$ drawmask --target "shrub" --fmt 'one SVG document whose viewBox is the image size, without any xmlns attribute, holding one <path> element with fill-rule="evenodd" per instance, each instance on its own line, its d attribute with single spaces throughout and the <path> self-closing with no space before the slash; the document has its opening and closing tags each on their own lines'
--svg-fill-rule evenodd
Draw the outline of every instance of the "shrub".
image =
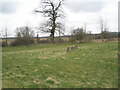
<svg viewBox="0 0 120 90">
<path fill-rule="evenodd" d="M 50 41 L 48 40 L 40 40 L 39 43 L 50 43 Z"/>
<path fill-rule="evenodd" d="M 4 47 L 8 46 L 6 42 L 4 41 L 2 41 L 2 44 L 0 41 L 0 46 Z"/>
<path fill-rule="evenodd" d="M 27 45 L 27 46 L 32 44 L 35 43 L 33 37 L 34 37 L 34 33 L 33 30 L 30 30 L 32 29 L 27 26 L 23 27 L 21 27 L 16 29 L 16 36 L 17 36 L 15 41 L 11 43 L 11 46 L 16 46 L 23 45 Z"/>
<path fill-rule="evenodd" d="M 26 40 L 22 39 L 24 40 L 21 39 L 21 40 L 16 39 L 16 40 L 10 43 L 10 46 L 17 46 L 26 45 L 30 45 L 35 43 L 36 42 L 32 39 L 29 39 L 27 43 Z"/>
</svg>

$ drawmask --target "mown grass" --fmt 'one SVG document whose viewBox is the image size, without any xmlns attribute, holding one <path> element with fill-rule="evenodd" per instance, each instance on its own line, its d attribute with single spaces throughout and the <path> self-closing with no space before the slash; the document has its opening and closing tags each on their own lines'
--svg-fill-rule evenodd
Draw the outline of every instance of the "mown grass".
<svg viewBox="0 0 120 90">
<path fill-rule="evenodd" d="M 13 47 L 9 47 L 3 48 L 2 54 L 3 54 L 2 60 L 3 70 L 3 87 L 6 88 L 57 88 L 117 88 L 118 86 L 118 63 L 117 54 L 116 54 L 118 50 L 117 42 L 109 42 L 105 43 L 86 43 L 80 44 L 78 49 L 66 53 L 66 48 L 72 44 L 54 44 L 56 45 L 43 44 L 34 46 L 25 47 L 27 46 Z"/>
</svg>

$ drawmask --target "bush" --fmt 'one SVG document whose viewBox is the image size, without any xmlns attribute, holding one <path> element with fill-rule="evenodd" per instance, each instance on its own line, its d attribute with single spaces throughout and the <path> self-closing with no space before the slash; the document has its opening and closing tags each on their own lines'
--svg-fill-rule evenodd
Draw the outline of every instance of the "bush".
<svg viewBox="0 0 120 90">
<path fill-rule="evenodd" d="M 9 45 L 4 41 L 2 41 L 2 44 L 0 41 L 0 46 L 5 47 Z"/>
<path fill-rule="evenodd" d="M 25 39 L 21 40 L 23 39 L 19 40 L 17 39 L 9 44 L 11 45 L 9 46 L 17 46 L 26 45 L 30 45 L 35 43 L 36 42 L 32 39 L 29 39 L 27 42 Z"/>
<path fill-rule="evenodd" d="M 92 41 L 92 37 L 88 36 L 86 36 L 83 40 L 83 42 L 91 42 Z"/>
<path fill-rule="evenodd" d="M 10 43 L 10 46 L 18 46 L 19 44 L 15 41 L 14 41 Z"/>
<path fill-rule="evenodd" d="M 41 40 L 37 43 L 50 43 L 50 41 L 48 40 Z"/>
<path fill-rule="evenodd" d="M 77 42 L 76 41 L 76 39 L 72 36 L 70 37 L 68 42 L 73 43 Z"/>
<path fill-rule="evenodd" d="M 55 38 L 54 42 L 55 40 L 55 43 L 65 43 L 66 41 L 64 39 L 60 38 Z"/>
<path fill-rule="evenodd" d="M 32 29 L 27 26 L 23 27 L 21 27 L 16 29 L 16 36 L 17 36 L 15 41 L 10 44 L 12 46 L 26 45 L 27 45 L 27 46 L 32 44 L 35 43 L 33 37 L 34 37 L 34 33 Z"/>
</svg>

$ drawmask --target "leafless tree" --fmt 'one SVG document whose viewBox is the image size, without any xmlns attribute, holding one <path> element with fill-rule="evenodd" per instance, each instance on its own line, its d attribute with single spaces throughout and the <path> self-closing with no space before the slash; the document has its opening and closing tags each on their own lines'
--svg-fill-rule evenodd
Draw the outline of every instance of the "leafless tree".
<svg viewBox="0 0 120 90">
<path fill-rule="evenodd" d="M 55 33 L 58 29 L 62 23 L 61 24 L 59 18 L 63 18 L 64 14 L 63 16 L 62 6 L 64 2 L 64 0 L 58 0 L 60 1 L 56 0 L 52 1 L 54 0 L 42 0 L 42 7 L 43 5 L 42 10 L 39 10 L 35 9 L 35 12 L 38 13 L 42 13 L 44 17 L 48 18 L 48 20 L 47 21 L 43 23 L 42 27 L 42 31 L 44 32 L 51 33 L 50 36 L 52 44 L 53 42 L 54 44 L 54 35 Z"/>
<path fill-rule="evenodd" d="M 4 46 L 8 46 L 8 39 L 7 41 L 8 34 L 8 30 L 6 26 L 1 32 L 1 36 L 5 41 L 6 42 L 2 42 L 6 45 Z"/>
<path fill-rule="evenodd" d="M 15 43 L 17 45 L 26 45 L 27 46 L 33 43 L 33 40 L 34 34 L 33 30 L 30 30 L 32 29 L 27 26 L 24 27 L 20 27 L 16 29 L 16 35 L 17 37 Z"/>
<path fill-rule="evenodd" d="M 100 30 L 101 30 L 101 34 L 102 42 L 103 42 L 105 38 L 105 42 L 107 38 L 108 40 L 109 36 L 109 33 L 107 25 L 107 21 L 105 20 L 101 17 L 102 18 L 99 18 L 98 22 Z"/>
<path fill-rule="evenodd" d="M 103 18 L 100 17 L 98 21 L 99 27 L 101 31 L 101 36 L 103 42 L 103 37 L 102 33 L 104 30 L 104 22 Z"/>
<path fill-rule="evenodd" d="M 6 27 L 5 32 L 5 41 L 8 46 L 7 36 L 8 38 L 8 31 Z"/>
<path fill-rule="evenodd" d="M 64 32 L 65 34 L 65 26 L 63 24 L 59 23 L 59 24 L 56 31 L 58 32 L 59 36 L 59 43 L 61 40 L 61 35 L 65 36 Z"/>
</svg>

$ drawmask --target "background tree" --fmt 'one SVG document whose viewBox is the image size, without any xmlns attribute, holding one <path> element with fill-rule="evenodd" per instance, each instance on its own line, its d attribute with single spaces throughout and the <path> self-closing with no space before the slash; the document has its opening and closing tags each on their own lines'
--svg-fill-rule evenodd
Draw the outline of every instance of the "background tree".
<svg viewBox="0 0 120 90">
<path fill-rule="evenodd" d="M 12 44 L 15 45 L 26 45 L 27 46 L 33 43 L 34 43 L 33 36 L 34 38 L 34 34 L 33 30 L 30 30 L 32 29 L 27 26 L 23 27 L 21 27 L 16 29 L 16 37 L 17 37 L 14 43 Z"/>
<path fill-rule="evenodd" d="M 8 38 L 8 31 L 6 27 L 5 32 L 5 41 L 8 46 L 7 36 Z"/>
<path fill-rule="evenodd" d="M 40 40 L 39 36 L 39 32 L 38 30 L 36 38 L 37 44 L 38 44 Z"/>
<path fill-rule="evenodd" d="M 47 32 L 51 33 L 50 36 L 52 44 L 54 41 L 54 37 L 55 31 L 59 28 L 56 28 L 60 26 L 59 25 L 63 23 L 60 23 L 59 19 L 60 18 L 64 17 L 63 16 L 63 12 L 61 8 L 63 4 L 64 0 L 58 0 L 60 1 L 54 0 L 56 1 L 50 0 L 42 0 L 42 6 L 43 4 L 42 11 L 38 10 L 35 10 L 35 12 L 40 13 L 42 13 L 44 16 L 45 17 L 49 19 L 47 21 L 43 23 L 42 27 L 42 31 L 46 32 L 49 33 Z"/>
<path fill-rule="evenodd" d="M 60 22 L 57 28 L 57 31 L 59 35 L 59 42 L 61 42 L 61 37 L 62 35 L 65 36 L 64 32 L 65 34 L 65 26 L 62 24 Z"/>
<path fill-rule="evenodd" d="M 8 30 L 6 26 L 1 32 L 1 36 L 5 41 L 2 42 L 2 46 L 8 46 L 8 39 L 7 41 L 8 34 Z"/>
<path fill-rule="evenodd" d="M 82 27 L 80 28 L 74 29 L 72 32 L 72 37 L 77 41 L 80 43 L 81 42 L 83 42 L 83 38 L 85 37 L 85 31 Z"/>
<path fill-rule="evenodd" d="M 99 26 L 101 31 L 101 38 L 103 43 L 104 40 L 104 38 L 106 42 L 106 39 L 109 39 L 109 33 L 107 25 L 107 21 L 102 18 L 101 17 L 98 21 Z"/>
<path fill-rule="evenodd" d="M 101 30 L 101 38 L 103 42 L 103 36 L 102 32 L 104 31 L 104 22 L 103 18 L 99 18 L 98 22 L 100 30 Z"/>
<path fill-rule="evenodd" d="M 105 30 L 101 32 L 102 36 L 102 37 L 106 40 L 104 41 L 109 40 L 110 34 L 108 30 Z"/>
</svg>

